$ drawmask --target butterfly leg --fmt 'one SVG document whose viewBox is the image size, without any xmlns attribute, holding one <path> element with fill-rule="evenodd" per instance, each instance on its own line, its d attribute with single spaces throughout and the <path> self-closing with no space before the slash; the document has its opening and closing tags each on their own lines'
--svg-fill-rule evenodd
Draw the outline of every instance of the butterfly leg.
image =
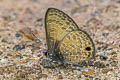
<svg viewBox="0 0 120 80">
<path fill-rule="evenodd" d="M 87 67 L 95 65 L 93 63 L 95 62 L 91 61 L 88 61 L 84 60 L 82 61 L 77 63 L 73 63 L 72 65 L 74 69 L 81 70 L 79 69 L 85 66 Z"/>
</svg>

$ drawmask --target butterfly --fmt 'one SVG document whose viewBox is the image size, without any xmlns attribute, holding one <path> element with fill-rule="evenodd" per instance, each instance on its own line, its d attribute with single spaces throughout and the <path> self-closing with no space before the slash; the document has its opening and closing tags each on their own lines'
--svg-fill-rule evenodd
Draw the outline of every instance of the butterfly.
<svg viewBox="0 0 120 80">
<path fill-rule="evenodd" d="M 62 11 L 58 9 L 54 8 L 48 8 L 48 9 L 45 16 L 45 23 L 46 39 L 48 48 L 46 54 L 51 60 L 51 61 L 56 62 L 54 63 L 60 62 L 60 64 L 64 64 L 65 62 L 70 63 L 77 63 L 81 61 L 86 60 L 92 57 L 94 57 L 95 53 L 95 47 L 93 41 L 89 35 L 88 34 L 88 33 L 82 30 L 80 30 L 78 26 L 73 19 L 66 14 Z M 48 61 L 47 63 L 49 63 Z"/>
</svg>

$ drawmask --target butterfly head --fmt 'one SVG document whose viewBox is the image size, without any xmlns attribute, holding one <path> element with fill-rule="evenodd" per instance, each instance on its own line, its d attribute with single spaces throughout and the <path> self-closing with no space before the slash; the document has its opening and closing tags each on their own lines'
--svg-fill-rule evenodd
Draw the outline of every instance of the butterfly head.
<svg viewBox="0 0 120 80">
<path fill-rule="evenodd" d="M 62 54 L 58 54 L 54 53 L 45 52 L 45 56 L 48 58 L 44 61 L 43 60 L 44 64 L 48 65 L 46 66 L 47 67 L 53 67 L 60 66 L 64 64 L 64 60 Z M 47 64 L 51 64 L 49 65 Z M 46 61 L 47 61 L 47 62 L 46 63 Z"/>
</svg>

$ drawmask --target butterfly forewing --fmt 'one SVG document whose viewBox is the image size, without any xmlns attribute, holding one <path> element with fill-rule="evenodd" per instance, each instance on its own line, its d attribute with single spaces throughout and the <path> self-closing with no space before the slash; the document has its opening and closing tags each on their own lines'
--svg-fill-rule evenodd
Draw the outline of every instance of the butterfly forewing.
<svg viewBox="0 0 120 80">
<path fill-rule="evenodd" d="M 68 15 L 61 11 L 57 9 L 51 8 L 50 7 L 47 11 L 45 18 L 45 22 L 46 34 L 47 43 L 48 47 L 48 51 L 49 53 L 54 52 L 55 48 L 55 46 L 56 48 L 60 40 L 61 41 L 62 40 L 64 36 L 68 34 L 70 32 L 76 30 L 78 30 L 78 27 L 75 23 Z"/>
<path fill-rule="evenodd" d="M 91 56 L 92 57 L 91 55 L 95 54 L 94 53 L 94 48 L 95 50 L 93 43 L 91 39 L 86 32 L 78 30 L 77 31 L 73 31 L 66 35 L 62 41 L 60 42 L 59 47 L 60 52 L 64 55 L 65 59 L 69 62 L 79 62 L 85 60 Z"/>
</svg>

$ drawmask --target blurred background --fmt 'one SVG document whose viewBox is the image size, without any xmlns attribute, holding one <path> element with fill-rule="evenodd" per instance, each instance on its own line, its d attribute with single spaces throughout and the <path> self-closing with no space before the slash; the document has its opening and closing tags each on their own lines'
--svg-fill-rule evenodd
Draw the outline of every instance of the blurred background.
<svg viewBox="0 0 120 80">
<path fill-rule="evenodd" d="M 23 80 L 27 79 L 32 80 L 37 80 L 41 79 L 46 80 L 62 79 L 67 80 L 100 80 L 119 80 L 120 78 L 120 0 L 0 0 L 0 79 L 3 80 L 14 80 L 16 79 Z M 45 14 L 48 8 L 55 8 L 59 9 L 63 11 L 67 14 L 76 22 L 80 29 L 85 30 L 92 38 L 94 42 L 96 49 L 96 55 L 98 55 L 96 58 L 96 62 L 98 61 L 95 66 L 96 68 L 90 67 L 92 68 L 84 68 L 83 67 L 81 71 L 74 71 L 68 70 L 68 71 L 59 69 L 53 70 L 44 68 L 39 64 L 41 59 L 43 55 L 46 50 L 46 39 L 44 26 L 44 22 Z M 33 41 L 39 38 L 38 43 L 36 43 Z M 99 63 L 103 63 L 103 66 L 99 65 Z M 32 71 L 31 73 L 29 72 Z"/>
</svg>

